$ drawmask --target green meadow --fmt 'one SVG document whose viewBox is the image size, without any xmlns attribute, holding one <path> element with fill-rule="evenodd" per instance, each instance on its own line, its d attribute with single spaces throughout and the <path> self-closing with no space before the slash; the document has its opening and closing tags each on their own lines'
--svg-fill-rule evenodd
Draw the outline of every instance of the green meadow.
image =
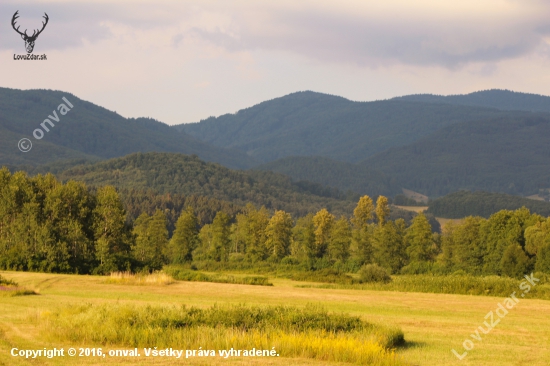
<svg viewBox="0 0 550 366">
<path fill-rule="evenodd" d="M 392 365 L 547 365 L 550 361 L 550 301 L 529 298 L 529 294 L 515 305 L 488 334 L 480 333 L 481 340 L 473 340 L 473 348 L 460 362 L 450 349 L 464 353 L 462 344 L 485 321 L 486 314 L 497 309 L 504 297 L 386 291 L 356 288 L 318 288 L 312 283 L 269 277 L 272 286 L 257 286 L 241 284 L 191 281 L 168 281 L 133 283 L 113 281 L 110 277 L 16 272 L 0 272 L 2 276 L 29 290 L 18 296 L 0 295 L 0 365 L 123 365 L 127 364 L 166 365 L 178 364 L 203 365 L 343 365 L 359 364 Z M 84 348 L 101 347 L 103 351 L 139 348 L 141 357 L 68 357 L 28 359 L 9 355 L 12 348 L 36 350 L 46 348 Z M 195 357 L 176 359 L 172 357 L 145 357 L 142 350 L 149 347 L 204 350 L 235 349 L 275 349 L 279 357 Z"/>
</svg>

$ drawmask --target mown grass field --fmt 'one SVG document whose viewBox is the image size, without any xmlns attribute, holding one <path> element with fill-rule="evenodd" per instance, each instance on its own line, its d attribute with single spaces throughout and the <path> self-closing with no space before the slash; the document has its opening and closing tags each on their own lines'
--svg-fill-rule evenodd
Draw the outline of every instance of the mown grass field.
<svg viewBox="0 0 550 366">
<path fill-rule="evenodd" d="M 39 349 L 45 347 L 102 346 L 98 344 L 52 340 L 40 319 L 46 314 L 54 313 L 57 309 L 89 304 L 96 306 L 179 306 L 183 304 L 204 308 L 219 305 L 275 306 L 279 305 L 303 307 L 309 304 L 321 305 L 331 312 L 342 312 L 358 316 L 367 322 L 400 328 L 405 334 L 406 346 L 397 348 L 396 352 L 403 360 L 414 365 L 550 365 L 550 301 L 523 298 L 488 335 L 482 335 L 483 340 L 474 342 L 475 347 L 461 362 L 450 352 L 453 347 L 462 354 L 462 344 L 476 328 L 483 324 L 485 315 L 490 311 L 494 311 L 503 298 L 496 297 L 340 289 L 302 288 L 296 286 L 305 284 L 283 279 L 270 279 L 274 287 L 200 282 L 179 282 L 165 286 L 134 286 L 108 283 L 105 277 L 13 272 L 0 272 L 3 276 L 29 288 L 36 289 L 41 295 L 8 297 L 0 295 L 0 365 L 104 365 L 148 364 L 155 365 L 188 364 L 195 365 L 343 365 L 347 363 L 331 363 L 303 358 L 232 358 L 225 360 L 218 358 L 177 360 L 164 358 L 63 358 L 28 360 L 10 357 L 9 352 L 12 347 L 23 349 Z M 125 347 L 103 346 L 104 349 L 117 349 Z"/>
<path fill-rule="evenodd" d="M 428 208 L 428 206 L 402 206 L 398 205 L 395 207 L 397 207 L 404 210 L 411 211 L 419 213 L 427 210 Z"/>
<path fill-rule="evenodd" d="M 426 211 L 428 208 L 428 206 L 399 206 L 399 205 L 395 207 L 397 207 L 404 210 L 418 213 Z M 460 224 L 463 220 L 464 219 L 450 219 L 446 218 L 436 217 L 437 222 L 438 221 L 442 228 L 449 222 L 452 222 L 456 224 Z"/>
</svg>

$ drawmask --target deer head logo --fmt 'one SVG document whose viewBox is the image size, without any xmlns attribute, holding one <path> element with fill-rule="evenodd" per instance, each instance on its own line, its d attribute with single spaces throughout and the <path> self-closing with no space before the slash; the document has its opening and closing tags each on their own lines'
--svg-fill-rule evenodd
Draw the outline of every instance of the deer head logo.
<svg viewBox="0 0 550 366">
<path fill-rule="evenodd" d="M 12 22 L 12 26 L 15 31 L 20 34 L 22 38 L 25 42 L 25 47 L 28 54 L 32 53 L 34 48 L 35 42 L 37 38 L 47 25 L 49 18 L 47 14 L 45 13 L 43 25 L 41 30 L 34 30 L 33 34 L 30 37 L 27 33 L 27 30 L 23 33 L 19 31 L 19 25 L 16 29 L 16 19 L 19 18 L 18 11 L 13 15 Z"/>
</svg>

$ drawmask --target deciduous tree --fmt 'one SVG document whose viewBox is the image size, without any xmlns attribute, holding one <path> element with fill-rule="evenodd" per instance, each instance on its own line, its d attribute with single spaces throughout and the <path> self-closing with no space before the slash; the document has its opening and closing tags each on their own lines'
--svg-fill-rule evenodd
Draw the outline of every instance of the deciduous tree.
<svg viewBox="0 0 550 366">
<path fill-rule="evenodd" d="M 177 221 L 175 230 L 170 242 L 170 246 L 172 257 L 172 262 L 178 264 L 188 262 L 192 260 L 192 253 L 198 245 L 199 240 L 198 220 L 192 207 L 188 207 L 180 216 Z"/>
<path fill-rule="evenodd" d="M 330 239 L 331 232 L 335 219 L 334 215 L 330 214 L 326 209 L 321 209 L 313 218 L 313 222 L 315 226 L 315 257 L 319 258 L 323 257 L 326 253 Z"/>
<path fill-rule="evenodd" d="M 279 260 L 288 255 L 291 243 L 292 235 L 293 220 L 289 214 L 283 211 L 276 211 L 272 218 L 270 220 L 266 228 L 265 234 L 266 238 L 266 246 L 270 254 L 270 258 L 277 260 Z"/>
</svg>

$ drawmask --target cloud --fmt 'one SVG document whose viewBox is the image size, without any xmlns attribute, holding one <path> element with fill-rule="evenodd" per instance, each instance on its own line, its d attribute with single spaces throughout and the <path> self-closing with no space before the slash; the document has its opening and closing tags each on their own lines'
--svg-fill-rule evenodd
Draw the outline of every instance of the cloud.
<svg viewBox="0 0 550 366">
<path fill-rule="evenodd" d="M 11 23 L 11 18 L 18 9 L 20 17 L 17 24 L 23 29 L 28 28 L 29 30 L 41 26 L 42 17 L 46 12 L 50 19 L 46 29 L 40 37 L 39 41 L 43 49 L 54 50 L 61 50 L 84 46 L 89 43 L 95 43 L 118 36 L 113 30 L 113 26 L 124 26 L 133 30 L 145 32 L 176 25 L 183 20 L 181 14 L 173 11 L 171 7 L 156 3 L 135 3 L 129 4 L 124 2 L 112 3 L 72 2 L 46 1 L 32 4 L 25 2 L 3 1 L 0 5 L 0 12 L 3 16 L 0 22 L 0 49 L 9 49 L 22 50 L 22 42 L 12 28 Z"/>
<path fill-rule="evenodd" d="M 521 57 L 541 48 L 548 48 L 544 38 L 549 33 L 550 15 L 548 6 L 538 1 L 488 0 L 484 2 L 464 1 L 462 7 L 442 5 L 440 1 L 430 1 L 406 2 L 394 0 L 374 7 L 375 2 L 365 2 L 373 6 L 362 7 L 356 2 L 347 1 L 347 6 L 338 7 L 314 5 L 302 8 L 282 5 L 278 7 L 270 6 L 243 7 L 240 12 L 233 11 L 231 23 L 213 29 L 205 27 L 195 27 L 188 31 L 188 37 L 196 37 L 232 52 L 261 49 L 290 52 L 324 62 L 352 63 L 357 65 L 375 67 L 396 63 L 425 66 L 440 66 L 451 69 L 477 62 L 494 62 Z"/>
<path fill-rule="evenodd" d="M 471 63 L 493 63 L 517 58 L 534 53 L 549 54 L 547 37 L 550 33 L 550 3 L 538 0 L 471 0 L 451 1 L 429 0 L 390 0 L 383 2 L 372 0 L 344 0 L 337 2 L 326 0 L 304 0 L 299 3 L 287 0 L 253 2 L 242 0 L 192 0 L 184 2 L 157 1 L 121 2 L 67 2 L 56 0 L 30 4 L 11 1 L 0 3 L 0 14 L 11 14 L 20 9 L 21 20 L 31 27 L 40 23 L 43 12 L 47 10 L 51 20 L 47 30 L 49 36 L 40 38 L 42 48 L 62 50 L 132 34 L 147 38 L 147 34 L 157 37 L 159 28 L 167 38 L 167 45 L 178 48 L 189 41 L 212 45 L 231 53 L 260 50 L 290 53 L 321 62 L 377 67 L 398 64 L 421 66 L 438 66 L 450 69 L 456 69 Z M 0 25 L 0 49 L 22 49 L 21 42 L 5 18 Z"/>
</svg>

